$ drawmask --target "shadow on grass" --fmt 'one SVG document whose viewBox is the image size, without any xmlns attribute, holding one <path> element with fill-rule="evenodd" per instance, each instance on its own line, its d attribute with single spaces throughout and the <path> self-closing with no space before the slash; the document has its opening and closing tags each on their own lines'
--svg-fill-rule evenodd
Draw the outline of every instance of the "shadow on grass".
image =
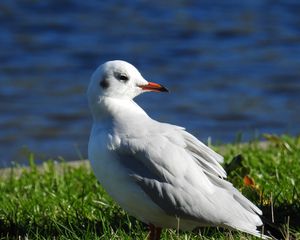
<svg viewBox="0 0 300 240">
<path fill-rule="evenodd" d="M 300 228 L 300 206 L 295 204 L 291 204 L 285 203 L 287 204 L 281 204 L 278 206 L 273 206 L 273 211 L 271 205 L 262 208 L 263 212 L 264 231 L 271 234 L 273 236 L 278 239 L 287 239 L 288 234 L 290 236 L 289 239 L 296 239 L 296 237 L 291 234 L 295 230 L 299 232 Z"/>
</svg>

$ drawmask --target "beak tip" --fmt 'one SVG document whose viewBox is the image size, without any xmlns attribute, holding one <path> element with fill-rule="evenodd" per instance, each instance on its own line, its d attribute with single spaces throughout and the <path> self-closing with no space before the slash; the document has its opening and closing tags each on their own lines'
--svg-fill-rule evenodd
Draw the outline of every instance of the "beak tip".
<svg viewBox="0 0 300 240">
<path fill-rule="evenodd" d="M 161 92 L 164 92 L 169 93 L 169 90 L 163 86 L 162 87 Z"/>
<path fill-rule="evenodd" d="M 147 82 L 149 83 L 146 85 L 141 85 L 140 87 L 144 90 L 158 92 L 169 92 L 169 90 L 163 86 L 163 85 L 151 82 Z"/>
</svg>

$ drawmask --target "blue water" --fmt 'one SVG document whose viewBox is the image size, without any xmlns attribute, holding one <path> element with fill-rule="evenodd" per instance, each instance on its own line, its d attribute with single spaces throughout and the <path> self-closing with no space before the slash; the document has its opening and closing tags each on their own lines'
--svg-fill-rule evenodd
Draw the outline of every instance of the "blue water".
<svg viewBox="0 0 300 240">
<path fill-rule="evenodd" d="M 251 138 L 256 134 L 269 133 L 298 135 L 300 131 L 300 1 L 273 1 L 269 0 L 245 1 L 145 1 L 48 0 L 40 1 L 29 0 L 19 1 L 1 0 L 0 7 L 0 102 L 0 166 L 8 166 L 11 161 L 24 162 L 28 149 L 36 153 L 38 159 L 55 158 L 61 156 L 68 160 L 72 160 L 87 156 L 87 145 L 91 120 L 85 95 L 90 76 L 96 67 L 107 60 L 118 59 L 127 60 L 138 67 L 146 79 L 163 84 L 170 89 L 171 94 L 145 94 L 136 100 L 154 118 L 186 127 L 191 132 L 204 141 L 211 137 L 213 141 L 229 142 L 234 140 L 239 132 L 243 132 L 243 141 Z"/>
</svg>

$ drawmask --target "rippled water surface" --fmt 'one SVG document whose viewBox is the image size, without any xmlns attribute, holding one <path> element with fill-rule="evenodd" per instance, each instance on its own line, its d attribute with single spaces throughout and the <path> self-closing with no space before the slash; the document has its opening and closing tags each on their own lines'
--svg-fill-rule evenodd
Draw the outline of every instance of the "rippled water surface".
<svg viewBox="0 0 300 240">
<path fill-rule="evenodd" d="M 0 40 L 0 113 L 0 166 L 9 165 L 10 161 L 24 162 L 27 149 L 37 153 L 39 159 L 63 157 L 68 160 L 87 157 L 87 145 L 91 120 L 85 95 L 90 76 L 99 64 L 112 59 L 123 59 L 129 61 L 138 67 L 147 80 L 164 84 L 171 90 L 170 94 L 148 94 L 138 97 L 137 101 L 153 118 L 183 126 L 205 142 L 210 136 L 213 141 L 229 142 L 234 140 L 239 132 L 243 133 L 244 140 L 251 138 L 256 133 L 289 133 L 295 135 L 300 134 L 300 1 L 163 1 L 98 1 L 54 0 L 36 1 L 30 0 L 16 1 L 2 0 L 0 4 L 0 21 L 1 25 Z"/>
</svg>

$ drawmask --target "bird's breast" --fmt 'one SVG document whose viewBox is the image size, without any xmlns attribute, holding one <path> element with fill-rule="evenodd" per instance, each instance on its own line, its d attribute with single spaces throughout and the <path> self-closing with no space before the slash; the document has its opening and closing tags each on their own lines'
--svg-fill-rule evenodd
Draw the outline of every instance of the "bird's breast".
<svg viewBox="0 0 300 240">
<path fill-rule="evenodd" d="M 118 156 L 114 150 L 108 148 L 107 145 L 115 146 L 116 142 L 118 142 L 114 135 L 105 131 L 100 131 L 96 130 L 92 131 L 89 143 L 89 159 L 94 173 L 98 180 L 111 197 L 122 207 L 132 215 L 147 223 L 149 219 L 156 219 L 163 215 L 162 210 L 158 208 L 136 183 L 131 176 L 131 172 L 120 162 L 120 156 Z"/>
</svg>

